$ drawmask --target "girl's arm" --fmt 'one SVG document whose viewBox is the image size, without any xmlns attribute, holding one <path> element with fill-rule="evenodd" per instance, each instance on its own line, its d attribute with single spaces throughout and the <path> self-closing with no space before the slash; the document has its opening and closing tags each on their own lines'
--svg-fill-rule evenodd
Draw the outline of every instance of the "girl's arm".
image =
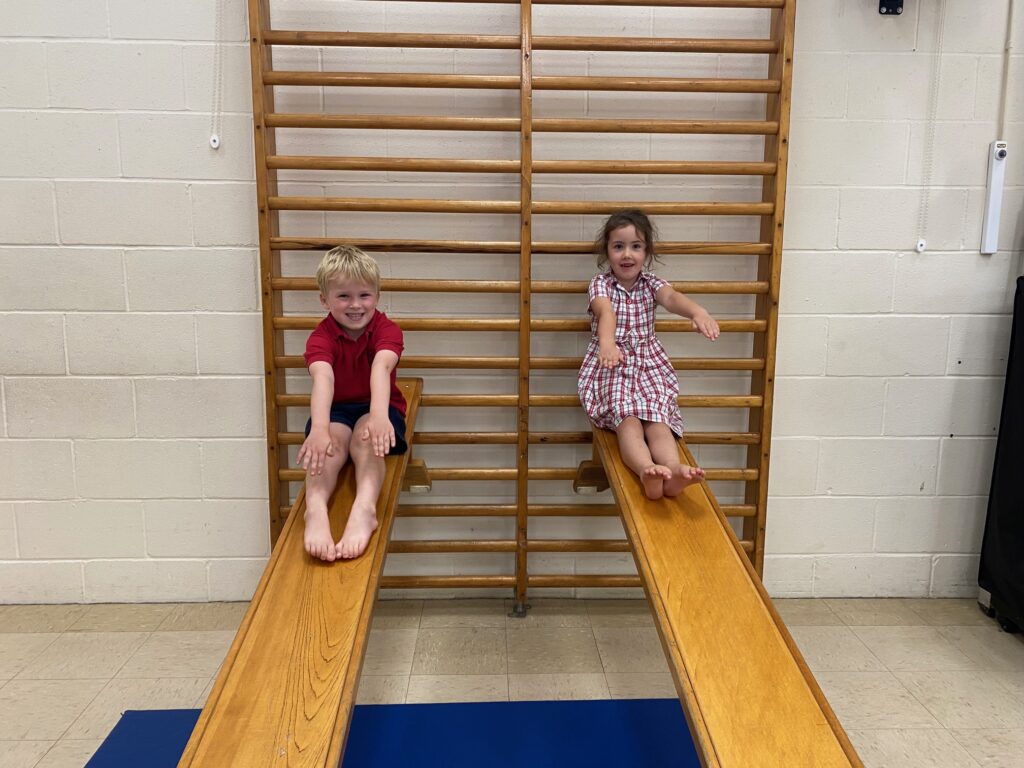
<svg viewBox="0 0 1024 768">
<path fill-rule="evenodd" d="M 309 369 L 313 381 L 312 386 L 310 410 L 311 414 L 311 431 L 299 451 L 297 458 L 298 463 L 313 475 L 318 475 L 322 471 L 326 456 L 333 455 L 334 451 L 329 432 L 330 411 L 334 393 L 334 374 L 332 365 L 328 362 L 321 360 L 310 363 Z"/>
<path fill-rule="evenodd" d="M 718 338 L 720 331 L 718 324 L 704 307 L 683 294 L 678 292 L 670 285 L 664 285 L 658 291 L 655 298 L 658 304 L 672 313 L 692 320 L 697 330 L 709 340 L 714 340 Z"/>
<path fill-rule="evenodd" d="M 622 355 L 615 342 L 616 317 L 610 300 L 602 296 L 597 296 L 591 301 L 590 309 L 597 319 L 597 335 L 599 343 L 599 362 L 602 367 L 613 368 L 622 362 Z"/>
<path fill-rule="evenodd" d="M 396 441 L 394 429 L 388 416 L 391 390 L 390 377 L 399 360 L 399 355 L 389 349 L 380 349 L 375 354 L 371 365 L 370 380 L 370 407 L 369 416 L 362 438 L 370 440 L 375 456 L 384 457 L 395 445 Z"/>
</svg>

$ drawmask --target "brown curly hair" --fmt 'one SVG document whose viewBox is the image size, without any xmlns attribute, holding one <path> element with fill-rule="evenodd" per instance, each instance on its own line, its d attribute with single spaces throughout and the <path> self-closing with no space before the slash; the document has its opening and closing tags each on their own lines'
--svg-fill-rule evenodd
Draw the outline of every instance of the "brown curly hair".
<svg viewBox="0 0 1024 768">
<path fill-rule="evenodd" d="M 660 262 L 656 252 L 656 241 L 657 235 L 654 225 L 646 215 L 640 209 L 624 209 L 612 213 L 604 223 L 594 243 L 594 251 L 596 255 L 598 267 L 603 269 L 608 263 L 607 249 L 610 233 L 621 227 L 632 225 L 646 244 L 646 255 L 643 268 L 649 269 L 653 263 Z"/>
</svg>

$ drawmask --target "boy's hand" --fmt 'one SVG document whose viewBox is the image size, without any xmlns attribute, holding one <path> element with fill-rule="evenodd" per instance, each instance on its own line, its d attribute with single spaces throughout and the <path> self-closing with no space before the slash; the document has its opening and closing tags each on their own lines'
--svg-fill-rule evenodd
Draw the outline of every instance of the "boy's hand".
<svg viewBox="0 0 1024 768">
<path fill-rule="evenodd" d="M 362 439 L 369 440 L 375 456 L 384 457 L 396 443 L 394 428 L 387 416 L 375 416 L 370 414 L 363 432 Z"/>
<path fill-rule="evenodd" d="M 321 474 L 327 457 L 334 455 L 334 445 L 327 428 L 313 428 L 298 452 L 297 461 L 309 474 L 315 476 Z"/>
<path fill-rule="evenodd" d="M 623 356 L 616 344 L 613 342 L 610 344 L 601 343 L 599 349 L 599 363 L 602 367 L 610 369 L 615 367 L 623 361 Z"/>
<path fill-rule="evenodd" d="M 708 339 L 713 341 L 718 338 L 720 331 L 717 321 L 708 313 L 704 310 L 694 314 L 692 320 L 697 331 Z"/>
</svg>

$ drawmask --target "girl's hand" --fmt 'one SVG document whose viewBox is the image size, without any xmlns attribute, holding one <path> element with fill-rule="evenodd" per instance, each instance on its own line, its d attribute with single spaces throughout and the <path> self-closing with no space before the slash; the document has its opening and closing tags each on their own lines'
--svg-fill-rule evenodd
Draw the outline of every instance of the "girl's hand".
<svg viewBox="0 0 1024 768">
<path fill-rule="evenodd" d="M 396 441 L 394 429 L 387 416 L 375 416 L 371 415 L 368 419 L 361 439 L 370 441 L 375 457 L 384 457 L 396 445 Z"/>
<path fill-rule="evenodd" d="M 694 314 L 692 320 L 697 331 L 708 339 L 713 341 L 718 338 L 720 331 L 717 321 L 705 310 L 702 310 Z"/>
<path fill-rule="evenodd" d="M 611 369 L 615 367 L 623 361 L 623 356 L 616 344 L 613 342 L 610 344 L 600 344 L 599 351 L 599 363 L 602 367 Z"/>
<path fill-rule="evenodd" d="M 298 452 L 297 459 L 298 464 L 311 475 L 315 476 L 322 473 L 326 457 L 334 455 L 334 446 L 328 429 L 318 428 L 313 428 Z"/>
</svg>

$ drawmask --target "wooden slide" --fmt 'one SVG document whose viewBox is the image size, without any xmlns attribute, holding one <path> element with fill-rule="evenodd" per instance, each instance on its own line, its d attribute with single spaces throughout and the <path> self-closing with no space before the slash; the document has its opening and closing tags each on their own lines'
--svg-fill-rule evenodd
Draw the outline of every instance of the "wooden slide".
<svg viewBox="0 0 1024 768">
<path fill-rule="evenodd" d="M 594 429 L 594 441 L 619 507 L 698 753 L 707 768 L 819 768 L 863 766 L 756 575 L 731 528 L 705 484 L 693 485 L 677 498 L 648 501 L 637 476 L 623 464 L 614 432 Z M 683 442 L 679 443 L 686 462 L 695 464 Z"/>
<path fill-rule="evenodd" d="M 311 766 L 337 768 L 343 753 L 389 537 L 409 452 L 386 459 L 387 470 L 377 509 L 379 526 L 362 557 L 326 564 L 308 557 L 303 546 L 304 491 L 293 506 L 248 610 L 181 759 L 178 768 L 246 768 Z M 329 511 L 334 535 L 342 532 L 356 490 L 350 464 L 343 471 Z M 406 441 L 411 445 L 422 387 L 422 379 L 398 379 L 408 405 Z"/>
</svg>

